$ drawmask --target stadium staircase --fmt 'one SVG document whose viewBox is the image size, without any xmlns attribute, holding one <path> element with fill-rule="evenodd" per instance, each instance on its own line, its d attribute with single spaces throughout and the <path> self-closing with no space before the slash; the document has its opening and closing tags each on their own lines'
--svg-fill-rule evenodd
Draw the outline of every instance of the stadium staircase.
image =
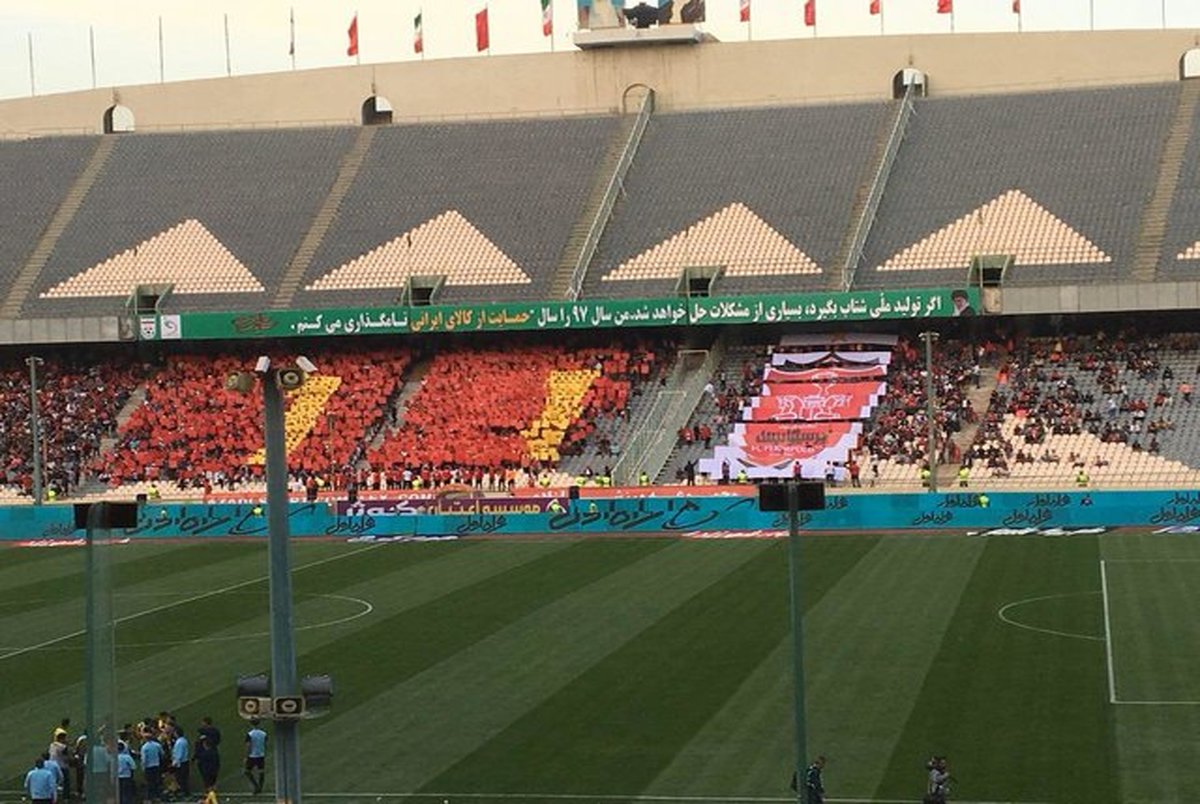
<svg viewBox="0 0 1200 804">
<path fill-rule="evenodd" d="M 727 334 L 722 332 L 706 350 L 695 345 L 682 348 L 664 388 L 658 392 L 643 422 L 624 445 L 622 455 L 614 467 L 614 480 L 617 485 L 636 485 L 643 470 L 652 480 L 660 476 L 676 444 L 678 431 L 688 422 L 704 394 L 704 389 L 722 361 L 727 347 Z"/>
<path fill-rule="evenodd" d="M 372 450 L 378 449 L 386 439 L 389 434 L 397 432 L 403 427 L 408 404 L 420 389 L 423 379 L 430 369 L 432 362 L 432 356 L 426 356 L 416 361 L 404 376 L 404 384 L 399 393 L 390 405 L 394 411 L 393 423 L 384 422 L 371 439 L 368 446 Z"/>
<path fill-rule="evenodd" d="M 600 167 L 596 173 L 592 190 L 564 248 L 550 288 L 550 298 L 579 299 L 589 266 L 612 214 L 618 196 L 624 189 L 624 179 L 635 158 L 644 133 L 654 109 L 654 92 L 648 89 L 637 115 L 628 116 L 614 134 Z"/>
<path fill-rule="evenodd" d="M 1200 81 L 1184 81 L 1182 85 L 1176 109 L 1164 144 L 1159 166 L 1159 172 L 1153 193 L 1144 209 L 1134 260 L 1134 278 L 1140 281 L 1155 281 L 1167 233 L 1170 211 L 1184 166 L 1184 160 L 1197 108 L 1200 103 Z"/>
<path fill-rule="evenodd" d="M 321 206 L 282 276 L 278 292 L 272 304 L 273 309 L 289 309 L 317 251 L 329 230 L 337 219 L 342 203 L 360 172 L 378 127 L 364 126 L 359 132 L 353 145 L 343 158 L 337 176 Z"/>
<path fill-rule="evenodd" d="M 974 442 L 979 428 L 990 405 L 992 395 L 998 383 L 999 370 L 995 367 L 984 367 L 981 373 L 980 388 L 970 388 L 966 395 L 977 415 L 977 421 L 973 423 L 964 423 L 962 428 L 949 439 L 962 455 Z M 938 488 L 945 489 L 957 486 L 957 474 L 960 466 L 957 462 L 945 461 L 938 467 L 937 480 Z"/>
<path fill-rule="evenodd" d="M 849 218 L 856 223 L 847 230 L 833 264 L 842 267 L 840 271 L 829 270 L 829 291 L 848 291 L 852 288 L 855 273 L 871 230 L 890 175 L 906 133 L 913 110 L 912 86 L 910 86 L 904 97 L 895 103 L 893 114 L 887 117 L 878 134 L 874 156 L 869 165 L 872 171 L 861 181 Z"/>
<path fill-rule="evenodd" d="M 91 189 L 103 172 L 114 149 L 118 135 L 108 135 L 100 138 L 89 160 L 68 191 L 44 230 L 36 245 L 14 280 L 7 297 L 0 307 L 0 318 L 12 319 L 19 318 L 26 299 L 36 280 L 49 261 L 61 236 L 76 216 Z"/>
</svg>

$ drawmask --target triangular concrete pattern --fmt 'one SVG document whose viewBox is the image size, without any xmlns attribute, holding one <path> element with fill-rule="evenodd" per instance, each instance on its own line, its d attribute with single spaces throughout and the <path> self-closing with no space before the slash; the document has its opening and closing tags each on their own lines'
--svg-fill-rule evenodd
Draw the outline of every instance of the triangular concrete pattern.
<svg viewBox="0 0 1200 804">
<path fill-rule="evenodd" d="M 264 287 L 250 271 L 205 226 L 195 219 L 188 219 L 80 273 L 42 293 L 41 298 L 128 296 L 137 284 L 156 283 L 172 283 L 176 294 L 247 293 L 264 292 Z"/>
<path fill-rule="evenodd" d="M 1200 260 L 1200 241 L 1198 241 L 1183 251 L 1178 254 L 1177 259 L 1181 261 Z"/>
<path fill-rule="evenodd" d="M 742 203 L 733 203 L 620 265 L 603 277 L 603 281 L 632 280 L 675 279 L 683 268 L 690 266 L 724 266 L 727 277 L 809 274 L 820 273 L 821 269 L 812 259 Z"/>
<path fill-rule="evenodd" d="M 531 279 L 518 265 L 457 210 L 448 211 L 348 262 L 308 285 L 306 290 L 314 291 L 380 289 L 397 289 L 411 276 L 430 275 L 445 275 L 448 285 L 530 284 Z"/>
<path fill-rule="evenodd" d="M 1074 229 L 1019 190 L 1010 190 L 890 258 L 878 270 L 966 269 L 972 257 L 985 254 L 1014 254 L 1016 265 L 1054 265 L 1110 263 L 1112 258 Z"/>
</svg>

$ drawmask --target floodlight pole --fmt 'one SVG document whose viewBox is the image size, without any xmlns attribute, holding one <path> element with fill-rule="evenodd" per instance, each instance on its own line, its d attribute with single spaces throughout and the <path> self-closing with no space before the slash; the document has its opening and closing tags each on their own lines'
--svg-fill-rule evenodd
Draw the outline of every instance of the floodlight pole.
<svg viewBox="0 0 1200 804">
<path fill-rule="evenodd" d="M 271 660 L 271 693 L 274 697 L 300 694 L 293 634 L 293 618 L 290 568 L 287 475 L 284 408 L 282 392 L 277 381 L 279 371 L 271 369 L 259 375 L 263 394 L 267 491 L 270 626 Z M 274 720 L 275 798 L 282 804 L 301 804 L 300 754 L 298 720 Z"/>
<path fill-rule="evenodd" d="M 937 490 L 937 441 L 935 413 L 936 409 L 936 392 L 933 373 L 933 358 L 932 343 L 938 337 L 938 333 L 931 331 L 921 332 L 925 345 L 925 362 L 928 430 L 927 445 L 927 461 L 930 473 L 929 478 L 929 492 L 934 494 Z"/>
<path fill-rule="evenodd" d="M 803 634 L 803 614 L 802 573 L 799 513 L 799 490 L 796 480 L 787 481 L 787 498 L 789 529 L 789 563 L 790 597 L 793 643 L 794 728 L 796 749 L 795 762 L 796 802 L 803 802 L 805 783 L 805 771 L 807 758 Z"/>
<path fill-rule="evenodd" d="M 39 357 L 32 356 L 26 359 L 30 374 L 30 426 L 32 438 L 32 482 L 33 504 L 37 506 L 41 505 L 44 499 L 43 480 L 43 470 L 41 446 L 41 421 L 38 394 L 38 366 L 45 362 Z"/>
</svg>

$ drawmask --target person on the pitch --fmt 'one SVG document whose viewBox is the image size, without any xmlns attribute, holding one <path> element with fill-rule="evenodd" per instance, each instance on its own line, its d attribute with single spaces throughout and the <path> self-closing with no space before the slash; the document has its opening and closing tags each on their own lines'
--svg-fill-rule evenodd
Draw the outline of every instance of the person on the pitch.
<svg viewBox="0 0 1200 804">
<path fill-rule="evenodd" d="M 45 767 L 45 760 L 39 756 L 35 761 L 35 765 L 25 776 L 24 785 L 25 791 L 32 804 L 52 804 L 55 800 L 57 792 L 57 775 Z"/>
<path fill-rule="evenodd" d="M 260 727 L 258 718 L 250 721 L 252 727 L 247 733 L 245 738 L 246 746 L 245 775 L 252 785 L 254 794 L 260 794 L 263 789 L 265 774 L 265 762 L 267 735 Z"/>
<path fill-rule="evenodd" d="M 824 800 L 823 771 L 826 761 L 825 756 L 818 756 L 805 772 L 803 784 L 803 801 L 807 804 L 823 804 Z M 799 781 L 794 773 L 791 788 L 799 792 Z"/>
<path fill-rule="evenodd" d="M 146 787 L 146 798 L 151 801 L 159 801 L 162 797 L 162 773 L 164 757 L 164 751 L 160 742 L 152 737 L 143 741 L 140 749 L 143 771 Z"/>
</svg>

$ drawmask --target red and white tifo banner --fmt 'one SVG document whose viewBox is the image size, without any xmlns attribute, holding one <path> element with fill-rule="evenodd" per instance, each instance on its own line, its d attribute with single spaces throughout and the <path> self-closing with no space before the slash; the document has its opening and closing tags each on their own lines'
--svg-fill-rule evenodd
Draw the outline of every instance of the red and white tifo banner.
<svg viewBox="0 0 1200 804">
<path fill-rule="evenodd" d="M 878 365 L 889 366 L 892 359 L 892 351 L 825 351 L 793 352 L 776 352 L 771 355 L 771 365 L 778 366 L 794 365 L 799 366 L 810 366 L 814 364 L 834 361 L 850 367 L 857 367 Z"/>
<path fill-rule="evenodd" d="M 742 420 L 749 422 L 790 421 L 805 422 L 839 420 L 852 420 L 868 418 L 881 396 L 886 393 L 887 383 L 882 381 L 860 382 L 796 383 L 772 387 L 763 385 L 763 395 L 753 398 L 742 412 Z"/>
<path fill-rule="evenodd" d="M 728 461 L 731 478 L 743 471 L 751 478 L 794 477 L 796 461 L 801 463 L 803 478 L 822 478 L 828 462 L 845 463 L 864 430 L 862 422 L 832 421 L 812 423 L 737 423 L 729 437 L 729 444 L 716 447 L 712 458 L 701 459 L 698 467 L 701 472 L 715 478 L 722 477 L 722 464 Z"/>
<path fill-rule="evenodd" d="M 771 384 L 857 380 L 886 377 L 887 367 L 883 365 L 871 365 L 860 367 L 834 366 L 806 369 L 790 370 L 769 366 L 764 369 L 764 394 L 774 393 L 769 388 Z"/>
</svg>

